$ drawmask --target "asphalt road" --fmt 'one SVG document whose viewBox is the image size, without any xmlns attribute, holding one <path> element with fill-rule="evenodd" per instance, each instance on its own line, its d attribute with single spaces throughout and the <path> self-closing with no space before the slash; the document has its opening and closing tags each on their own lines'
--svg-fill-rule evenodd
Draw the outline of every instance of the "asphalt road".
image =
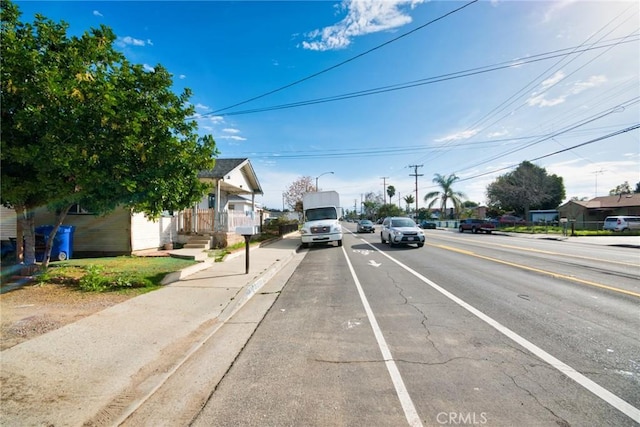
<svg viewBox="0 0 640 427">
<path fill-rule="evenodd" d="M 511 238 L 504 236 L 426 230 L 427 242 L 424 248 L 382 246 L 379 234 L 361 235 L 346 233 L 343 247 L 319 246 L 310 248 L 231 367 L 191 424 L 195 426 L 262 426 L 266 425 L 317 426 L 483 425 L 498 426 L 640 426 L 640 278 L 638 249 L 588 246 L 566 242 Z"/>
</svg>

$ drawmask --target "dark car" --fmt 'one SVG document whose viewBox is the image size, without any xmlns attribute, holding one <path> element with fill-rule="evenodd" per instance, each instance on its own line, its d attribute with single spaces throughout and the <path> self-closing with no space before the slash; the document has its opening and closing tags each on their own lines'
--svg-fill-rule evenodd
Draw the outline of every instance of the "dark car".
<svg viewBox="0 0 640 427">
<path fill-rule="evenodd" d="M 467 218 L 460 221 L 459 232 L 470 231 L 473 233 L 483 232 L 489 234 L 495 229 L 495 225 L 492 222 L 480 219 Z"/>
<path fill-rule="evenodd" d="M 371 233 L 375 232 L 375 228 L 373 222 L 369 220 L 360 220 L 357 225 L 357 232 L 359 233 L 364 232 Z"/>
<path fill-rule="evenodd" d="M 519 217 L 511 215 L 502 215 L 498 220 L 499 224 L 502 225 L 512 225 L 510 226 L 518 225 L 522 225 L 527 224 L 525 220 Z"/>
<path fill-rule="evenodd" d="M 436 229 L 436 226 L 435 222 L 424 220 L 419 223 L 419 227 L 423 229 Z"/>
</svg>

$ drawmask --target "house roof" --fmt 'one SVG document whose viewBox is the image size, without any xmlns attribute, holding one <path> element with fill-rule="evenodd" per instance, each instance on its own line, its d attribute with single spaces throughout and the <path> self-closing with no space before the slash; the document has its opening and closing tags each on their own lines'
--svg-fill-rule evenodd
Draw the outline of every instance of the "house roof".
<svg viewBox="0 0 640 427">
<path fill-rule="evenodd" d="M 586 207 L 590 209 L 616 208 L 627 207 L 633 207 L 640 206 L 640 193 L 634 193 L 630 194 L 624 194 L 620 195 L 610 196 L 597 197 L 592 199 L 587 202 Z"/>
<path fill-rule="evenodd" d="M 213 169 L 199 172 L 198 177 L 203 179 L 220 180 L 222 188 L 233 193 L 264 194 L 254 170 L 248 158 L 222 158 L 220 159 L 216 159 L 215 164 Z M 225 185 L 224 180 L 231 172 L 236 170 L 240 170 L 251 187 L 250 191 L 245 190 L 243 191 L 231 186 Z"/>
<path fill-rule="evenodd" d="M 631 194 L 624 194 L 620 195 L 596 197 L 587 201 L 572 200 L 562 205 L 561 208 L 562 208 L 571 204 L 576 204 L 588 209 L 600 210 L 607 210 L 626 207 L 640 207 L 640 193 L 633 193 Z"/>
</svg>

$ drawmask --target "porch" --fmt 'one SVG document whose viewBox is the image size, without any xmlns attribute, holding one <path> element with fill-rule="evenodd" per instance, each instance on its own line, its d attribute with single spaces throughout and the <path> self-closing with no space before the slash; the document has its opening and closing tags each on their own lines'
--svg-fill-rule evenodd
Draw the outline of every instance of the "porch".
<svg viewBox="0 0 640 427">
<path fill-rule="evenodd" d="M 247 226 L 260 226 L 260 217 L 254 212 L 230 211 L 217 212 L 213 209 L 190 209 L 179 213 L 177 218 L 178 238 L 178 242 L 183 243 L 187 243 L 192 236 L 209 236 L 211 240 L 210 248 L 230 246 L 238 242 L 244 241 L 243 237 L 235 233 L 236 227 Z"/>
</svg>

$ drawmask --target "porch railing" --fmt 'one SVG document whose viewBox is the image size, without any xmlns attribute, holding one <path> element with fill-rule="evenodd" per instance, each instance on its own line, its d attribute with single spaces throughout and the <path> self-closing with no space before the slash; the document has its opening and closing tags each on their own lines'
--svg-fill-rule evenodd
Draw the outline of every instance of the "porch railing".
<svg viewBox="0 0 640 427">
<path fill-rule="evenodd" d="M 241 212 L 231 211 L 217 212 L 213 209 L 197 209 L 195 213 L 193 209 L 180 212 L 180 232 L 185 233 L 203 233 L 226 232 L 234 232 L 237 226 L 254 226 L 259 225 L 259 219 L 256 214 L 249 212 Z"/>
</svg>

